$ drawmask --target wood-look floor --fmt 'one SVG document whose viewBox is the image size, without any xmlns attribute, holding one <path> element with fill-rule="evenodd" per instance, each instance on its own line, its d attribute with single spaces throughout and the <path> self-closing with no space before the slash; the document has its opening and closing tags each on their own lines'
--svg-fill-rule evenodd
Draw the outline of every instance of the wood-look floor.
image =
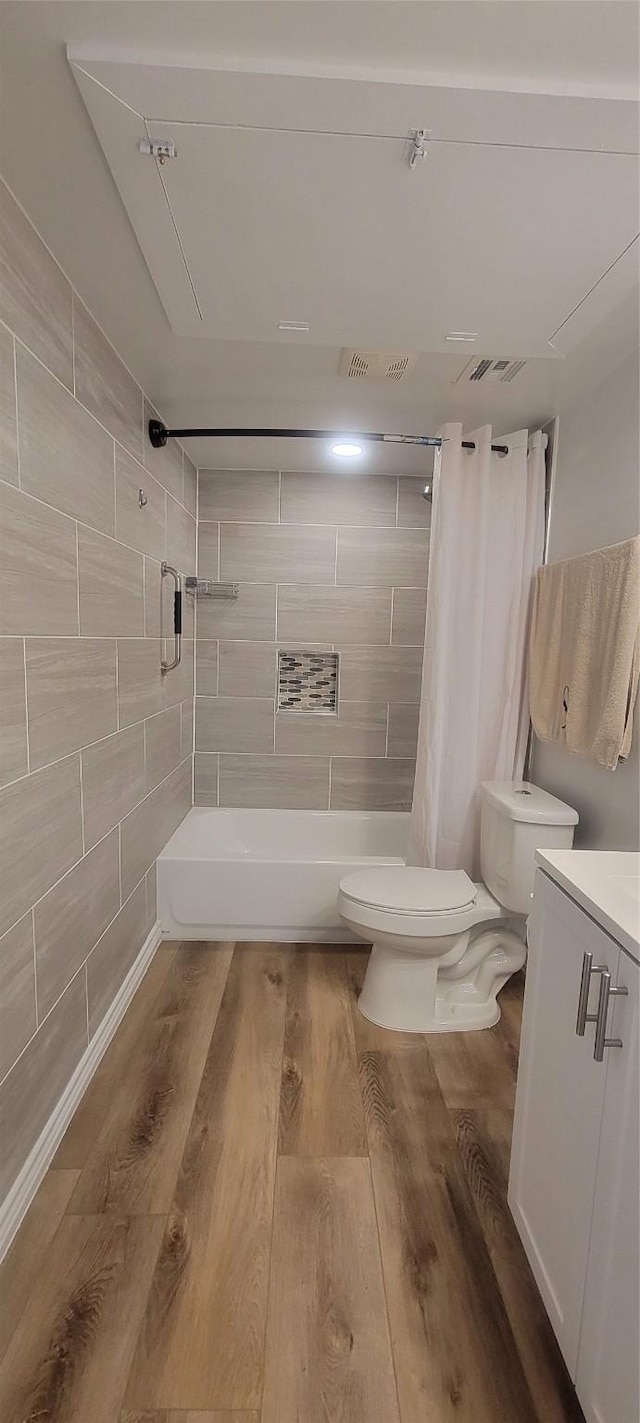
<svg viewBox="0 0 640 1423">
<path fill-rule="evenodd" d="M 505 1202 L 522 987 L 515 979 L 502 992 L 502 1022 L 489 1032 L 422 1038 L 374 1029 L 355 1008 L 368 952 L 305 948 L 197 944 L 162 946 L 72 1122 L 0 1275 L 0 1417 L 3 1423 L 578 1423 L 580 1412 Z"/>
</svg>

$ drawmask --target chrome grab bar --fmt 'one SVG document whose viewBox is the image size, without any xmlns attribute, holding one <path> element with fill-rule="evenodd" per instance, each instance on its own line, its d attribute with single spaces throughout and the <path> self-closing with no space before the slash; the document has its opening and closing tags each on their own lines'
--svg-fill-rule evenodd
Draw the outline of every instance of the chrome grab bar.
<svg viewBox="0 0 640 1423">
<path fill-rule="evenodd" d="M 617 996 L 623 997 L 628 995 L 628 989 L 624 986 L 611 988 L 611 974 L 606 968 L 602 973 L 599 992 L 594 1051 L 593 1057 L 596 1062 L 602 1062 L 604 1058 L 604 1049 L 608 1047 L 623 1048 L 623 1041 L 618 1038 L 607 1038 L 606 1033 L 609 998 Z"/>
<path fill-rule="evenodd" d="M 593 966 L 593 955 L 586 951 L 583 955 L 583 962 L 575 1033 L 579 1036 L 585 1036 L 586 1022 L 596 1022 L 598 1014 L 588 1014 L 588 1006 L 591 978 L 591 974 L 602 974 L 606 972 L 605 966 Z"/>
<path fill-rule="evenodd" d="M 179 665 L 181 658 L 182 610 L 182 582 L 180 574 L 174 567 L 163 561 L 161 565 L 161 579 L 168 575 L 174 579 L 174 626 L 173 630 L 174 646 L 174 657 L 172 662 L 161 660 L 161 674 L 165 674 Z M 163 601 L 161 593 L 160 626 L 160 638 L 164 640 L 163 625 Z"/>
</svg>

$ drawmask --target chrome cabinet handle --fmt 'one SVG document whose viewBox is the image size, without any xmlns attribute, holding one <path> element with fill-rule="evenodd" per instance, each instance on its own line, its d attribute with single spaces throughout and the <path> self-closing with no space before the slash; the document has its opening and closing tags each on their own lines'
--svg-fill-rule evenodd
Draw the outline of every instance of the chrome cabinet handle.
<svg viewBox="0 0 640 1423">
<path fill-rule="evenodd" d="M 593 1055 L 596 1062 L 602 1062 L 604 1058 L 604 1049 L 608 1047 L 623 1048 L 623 1041 L 618 1038 L 607 1038 L 606 1033 L 609 999 L 615 996 L 628 996 L 628 989 L 624 986 L 611 988 L 611 973 L 605 969 L 602 973 L 600 984 L 596 1022 L 595 1042 Z"/>
<path fill-rule="evenodd" d="M 178 666 L 181 660 L 182 605 L 182 582 L 180 574 L 174 567 L 163 561 L 161 565 L 161 574 L 162 578 L 168 575 L 174 579 L 174 627 L 173 631 L 174 645 L 174 657 L 172 661 L 161 660 L 161 671 L 163 675 Z M 160 613 L 161 621 L 160 635 L 162 640 L 164 635 L 162 623 L 162 596 Z"/>
<path fill-rule="evenodd" d="M 575 1035 L 584 1036 L 587 1022 L 596 1022 L 598 1014 L 588 1014 L 588 1006 L 591 978 L 592 974 L 603 974 L 607 969 L 603 966 L 593 966 L 593 955 L 588 952 L 584 952 L 583 959 Z"/>
</svg>

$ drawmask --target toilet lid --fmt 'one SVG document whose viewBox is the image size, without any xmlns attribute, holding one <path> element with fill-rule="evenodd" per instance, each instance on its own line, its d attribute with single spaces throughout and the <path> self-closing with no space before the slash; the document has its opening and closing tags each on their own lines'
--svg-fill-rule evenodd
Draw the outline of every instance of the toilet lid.
<svg viewBox="0 0 640 1423">
<path fill-rule="evenodd" d="M 464 870 L 438 870 L 408 866 L 388 867 L 382 866 L 350 874 L 341 882 L 340 890 L 348 898 L 361 904 L 402 913 L 435 913 L 461 909 L 472 903 L 476 895 L 476 887 Z"/>
</svg>

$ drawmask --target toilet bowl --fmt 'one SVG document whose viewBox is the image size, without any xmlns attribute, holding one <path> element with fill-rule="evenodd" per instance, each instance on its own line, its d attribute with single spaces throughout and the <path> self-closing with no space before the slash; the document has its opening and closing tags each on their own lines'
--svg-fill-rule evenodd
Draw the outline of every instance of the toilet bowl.
<svg viewBox="0 0 640 1423">
<path fill-rule="evenodd" d="M 373 943 L 359 1005 L 362 1015 L 382 1027 L 416 1033 L 476 1030 L 492 1026 L 501 1018 L 497 996 L 507 979 L 524 965 L 526 954 L 526 924 L 533 888 L 536 848 L 570 848 L 578 817 L 575 811 L 544 791 L 523 782 L 482 783 L 481 793 L 481 867 L 485 882 L 474 883 L 464 871 L 401 866 L 364 870 L 345 877 L 339 887 L 338 908 L 344 922 L 357 935 Z"/>
</svg>

